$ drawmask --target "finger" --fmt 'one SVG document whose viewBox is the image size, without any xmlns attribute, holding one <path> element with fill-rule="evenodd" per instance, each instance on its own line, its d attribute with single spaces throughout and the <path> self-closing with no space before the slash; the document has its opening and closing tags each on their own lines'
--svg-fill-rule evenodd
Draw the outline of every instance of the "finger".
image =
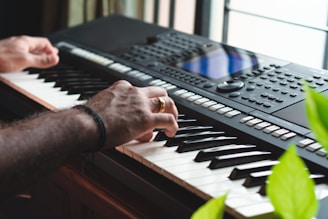
<svg viewBox="0 0 328 219">
<path fill-rule="evenodd" d="M 115 82 L 111 85 L 112 90 L 113 89 L 126 90 L 128 88 L 134 87 L 132 85 L 132 84 L 125 80 L 119 80 Z"/>
<path fill-rule="evenodd" d="M 138 137 L 137 140 L 143 142 L 148 142 L 152 139 L 153 135 L 153 131 L 149 131 L 151 132 L 146 132 L 148 133 L 141 135 L 143 136 Z"/>
<path fill-rule="evenodd" d="M 59 57 L 56 55 L 52 54 L 46 55 L 48 54 L 29 54 L 27 57 L 27 65 L 33 67 L 42 68 L 46 68 L 55 65 L 59 62 Z"/>
<path fill-rule="evenodd" d="M 151 103 L 151 109 L 153 113 L 160 113 L 158 112 L 165 113 L 169 113 L 173 114 L 176 119 L 178 115 L 178 111 L 176 106 L 173 100 L 168 96 L 162 96 L 160 97 L 152 98 L 150 99 Z M 165 103 L 160 103 L 163 101 Z"/>
<path fill-rule="evenodd" d="M 165 134 L 169 137 L 173 137 L 177 131 L 178 130 L 178 126 L 176 118 L 171 114 L 164 113 L 166 114 L 160 113 L 162 114 L 153 114 L 153 119 L 154 125 L 153 129 L 157 128 L 160 129 L 164 129 Z"/>
<path fill-rule="evenodd" d="M 39 53 L 54 54 L 58 54 L 58 49 L 52 46 L 51 42 L 46 38 L 42 37 L 27 37 L 26 40 L 28 41 L 29 47 L 30 48 L 29 51 L 33 53 Z"/>
<path fill-rule="evenodd" d="M 139 88 L 143 91 L 141 92 L 145 92 L 146 96 L 150 98 L 152 98 L 160 96 L 166 96 L 168 95 L 166 90 L 162 87 L 156 86 L 150 86 L 141 88 Z"/>
</svg>

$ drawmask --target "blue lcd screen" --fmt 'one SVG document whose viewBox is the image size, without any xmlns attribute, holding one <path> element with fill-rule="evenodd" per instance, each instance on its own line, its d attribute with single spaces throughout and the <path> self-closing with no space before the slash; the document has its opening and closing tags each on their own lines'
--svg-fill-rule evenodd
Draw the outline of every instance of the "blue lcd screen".
<svg viewBox="0 0 328 219">
<path fill-rule="evenodd" d="M 232 49 L 227 49 L 221 48 L 211 52 L 207 54 L 190 60 L 186 62 L 181 64 L 180 67 L 187 70 L 201 75 L 211 79 L 219 79 L 221 78 L 254 66 L 258 64 L 257 58 L 253 55 L 243 52 L 238 52 L 238 50 Z"/>
</svg>

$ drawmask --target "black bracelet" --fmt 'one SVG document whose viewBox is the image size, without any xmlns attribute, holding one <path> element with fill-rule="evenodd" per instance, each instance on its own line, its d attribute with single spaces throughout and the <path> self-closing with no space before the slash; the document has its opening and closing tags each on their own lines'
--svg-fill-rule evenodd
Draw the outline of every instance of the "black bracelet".
<svg viewBox="0 0 328 219">
<path fill-rule="evenodd" d="M 83 105 L 76 105 L 78 106 L 74 106 L 73 108 L 81 110 L 91 116 L 95 122 L 98 128 L 100 137 L 97 146 L 96 151 L 98 151 L 105 145 L 106 139 L 106 129 L 102 119 L 99 114 L 94 111 L 94 110 L 87 106 Z"/>
</svg>

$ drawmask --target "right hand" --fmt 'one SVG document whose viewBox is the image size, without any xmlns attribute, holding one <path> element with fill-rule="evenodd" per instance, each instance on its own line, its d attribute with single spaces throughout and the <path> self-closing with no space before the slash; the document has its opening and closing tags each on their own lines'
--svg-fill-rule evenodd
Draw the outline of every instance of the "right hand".
<svg viewBox="0 0 328 219">
<path fill-rule="evenodd" d="M 135 139 L 141 141 L 147 141 L 151 140 L 154 128 L 159 128 L 164 129 L 165 133 L 168 137 L 173 137 L 178 129 L 177 119 L 178 115 L 178 111 L 172 99 L 168 95 L 164 88 L 155 86 L 143 87 L 143 88 L 132 86 L 128 81 L 118 81 L 107 89 L 102 91 L 88 101 L 86 104 L 100 115 L 104 121 L 107 133 L 106 147 L 114 147 L 125 143 Z M 163 113 L 158 113 L 160 103 L 157 97 L 161 97 L 165 102 L 166 107 Z"/>
</svg>

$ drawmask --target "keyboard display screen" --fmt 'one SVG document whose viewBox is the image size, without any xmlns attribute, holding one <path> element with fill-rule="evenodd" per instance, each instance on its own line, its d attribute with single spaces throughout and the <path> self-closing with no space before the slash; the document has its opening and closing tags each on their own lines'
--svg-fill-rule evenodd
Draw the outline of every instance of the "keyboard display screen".
<svg viewBox="0 0 328 219">
<path fill-rule="evenodd" d="M 194 58 L 190 60 L 179 65 L 183 69 L 196 73 L 211 79 L 217 80 L 229 75 L 233 74 L 257 65 L 259 61 L 253 54 L 247 53 L 244 51 L 239 51 L 236 49 L 232 49 L 229 47 L 222 47 L 218 49 L 202 56 Z"/>
</svg>

